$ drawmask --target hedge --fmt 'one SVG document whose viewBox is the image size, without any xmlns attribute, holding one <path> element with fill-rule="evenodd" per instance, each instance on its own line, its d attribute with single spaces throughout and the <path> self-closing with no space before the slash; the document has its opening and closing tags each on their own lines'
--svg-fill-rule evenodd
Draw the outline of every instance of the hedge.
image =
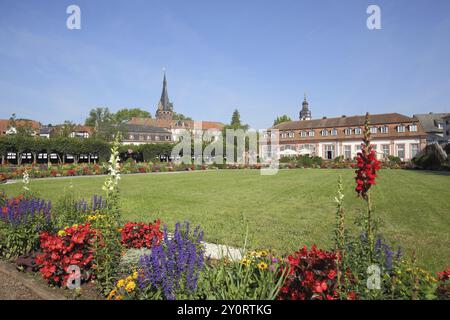
<svg viewBox="0 0 450 320">
<path fill-rule="evenodd" d="M 0 136 L 0 154 L 3 165 L 5 162 L 7 153 L 10 152 L 21 154 L 25 152 L 30 152 L 33 156 L 33 163 L 36 163 L 37 157 L 39 153 L 56 153 L 60 163 L 65 163 L 67 153 L 68 154 L 74 155 L 74 163 L 78 162 L 79 154 L 97 154 L 99 157 L 98 162 L 108 161 L 110 154 L 110 143 L 94 138 L 75 138 L 63 137 L 51 138 L 11 135 Z M 159 143 L 157 144 L 129 145 L 123 145 L 120 151 L 124 153 L 131 149 L 133 153 L 142 154 L 145 161 L 153 161 L 158 156 L 162 154 L 170 154 L 173 144 L 167 143 Z M 22 162 L 20 155 L 17 159 L 19 166 Z"/>
</svg>

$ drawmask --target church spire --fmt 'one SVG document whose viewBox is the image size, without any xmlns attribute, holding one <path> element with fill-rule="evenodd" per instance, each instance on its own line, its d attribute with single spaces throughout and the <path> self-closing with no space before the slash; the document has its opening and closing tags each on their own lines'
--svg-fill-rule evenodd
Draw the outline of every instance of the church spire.
<svg viewBox="0 0 450 320">
<path fill-rule="evenodd" d="M 167 86 L 166 72 L 164 71 L 163 84 L 161 96 L 158 105 L 156 113 L 156 118 L 159 119 L 172 119 L 173 115 L 173 105 L 169 100 Z"/>
<path fill-rule="evenodd" d="M 170 107 L 170 104 L 168 96 L 166 74 L 164 70 L 163 86 L 160 101 L 163 110 L 168 111 L 169 111 Z"/>
<path fill-rule="evenodd" d="M 302 108 L 299 114 L 299 119 L 302 120 L 311 120 L 311 112 L 309 109 L 309 104 L 306 97 L 306 92 L 304 95 L 304 100 L 302 104 Z"/>
</svg>

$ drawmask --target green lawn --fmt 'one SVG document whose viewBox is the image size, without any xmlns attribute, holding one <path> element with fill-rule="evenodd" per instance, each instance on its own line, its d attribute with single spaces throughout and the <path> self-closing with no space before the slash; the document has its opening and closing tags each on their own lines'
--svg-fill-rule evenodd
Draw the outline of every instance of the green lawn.
<svg viewBox="0 0 450 320">
<path fill-rule="evenodd" d="M 298 169 L 294 170 L 283 170 L 273 176 L 261 176 L 257 170 L 235 170 L 166 174 L 123 175 L 120 185 L 122 206 L 125 219 L 147 221 L 159 218 L 170 226 L 177 221 L 189 220 L 193 224 L 199 224 L 204 228 L 206 241 L 241 246 L 246 229 L 243 217 L 249 222 L 249 235 L 252 247 L 274 248 L 281 252 L 288 252 L 305 245 L 316 244 L 323 247 L 329 247 L 334 222 L 336 181 L 339 174 L 343 175 L 345 186 L 345 206 L 350 226 L 364 203 L 354 195 L 353 170 Z M 396 170 L 383 170 L 374 189 L 373 198 L 376 214 L 384 219 L 383 233 L 393 242 L 400 245 L 409 252 L 415 250 L 420 263 L 432 271 L 440 270 L 450 265 L 450 175 L 442 173 Z M 89 197 L 94 193 L 100 194 L 103 177 L 84 177 L 69 179 L 37 180 L 31 182 L 31 189 L 39 191 L 41 197 L 56 200 L 72 182 L 81 197 Z M 20 193 L 21 183 L 0 186 L 10 195 Z"/>
</svg>

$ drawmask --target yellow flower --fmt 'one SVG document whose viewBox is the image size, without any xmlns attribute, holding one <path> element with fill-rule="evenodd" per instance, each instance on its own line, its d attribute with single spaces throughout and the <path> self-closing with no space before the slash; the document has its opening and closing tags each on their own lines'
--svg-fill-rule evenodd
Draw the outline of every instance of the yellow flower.
<svg viewBox="0 0 450 320">
<path fill-rule="evenodd" d="M 132 292 L 136 287 L 136 285 L 134 281 L 129 282 L 126 286 L 126 288 L 125 288 L 127 292 Z"/>
<path fill-rule="evenodd" d="M 267 263 L 266 263 L 262 261 L 257 265 L 260 270 L 263 270 L 267 269 L 268 266 Z"/>
<path fill-rule="evenodd" d="M 262 257 L 266 257 L 268 255 L 268 251 L 267 250 L 264 250 L 260 251 L 260 256 Z"/>
<path fill-rule="evenodd" d="M 122 279 L 120 279 L 117 283 L 117 287 L 120 288 L 124 286 L 125 285 L 125 281 Z"/>
<path fill-rule="evenodd" d="M 116 295 L 117 291 L 116 290 L 112 290 L 109 294 L 107 298 L 109 300 L 110 300 Z"/>
<path fill-rule="evenodd" d="M 245 258 L 241 260 L 241 264 L 248 267 L 249 266 L 251 265 L 251 260 L 250 260 L 246 258 Z"/>
<path fill-rule="evenodd" d="M 61 231 L 58 231 L 58 236 L 65 236 L 66 234 L 67 233 L 63 230 L 59 230 Z"/>
<path fill-rule="evenodd" d="M 130 282 L 134 281 L 133 280 L 133 277 L 132 276 L 128 276 L 125 280 L 127 283 Z"/>
<path fill-rule="evenodd" d="M 78 228 L 78 224 L 75 224 L 71 227 L 75 229 Z"/>
<path fill-rule="evenodd" d="M 133 276 L 132 276 L 135 281 L 138 277 L 138 273 L 136 270 L 133 274 Z"/>
<path fill-rule="evenodd" d="M 123 296 L 119 295 L 117 296 L 116 296 L 115 300 L 123 300 Z"/>
</svg>

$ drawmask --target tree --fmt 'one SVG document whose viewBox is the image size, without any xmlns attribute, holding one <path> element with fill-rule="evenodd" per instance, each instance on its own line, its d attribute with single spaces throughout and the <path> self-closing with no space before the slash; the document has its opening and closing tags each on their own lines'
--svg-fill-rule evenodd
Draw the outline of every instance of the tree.
<svg viewBox="0 0 450 320">
<path fill-rule="evenodd" d="M 94 135 L 95 137 L 103 139 L 107 141 L 111 141 L 114 133 L 117 131 L 117 125 L 114 118 L 115 118 L 114 114 L 110 112 L 108 108 L 96 108 L 91 110 L 88 117 L 85 122 L 85 125 L 94 127 Z"/>
<path fill-rule="evenodd" d="M 274 121 L 273 126 L 275 126 L 281 123 L 285 122 L 292 121 L 290 117 L 285 114 L 281 116 L 276 118 Z"/>
<path fill-rule="evenodd" d="M 22 136 L 30 136 L 34 134 L 31 120 L 23 119 L 17 119 L 15 113 L 13 113 L 10 118 L 8 124 L 8 130 L 11 129 L 14 133 L 14 134 Z"/>
<path fill-rule="evenodd" d="M 73 132 L 75 128 L 75 124 L 73 122 L 66 120 L 63 125 L 61 125 L 58 129 L 57 135 L 63 137 L 70 137 L 71 133 Z"/>
<path fill-rule="evenodd" d="M 129 109 L 125 108 L 118 111 L 114 114 L 114 119 L 116 123 L 122 123 L 130 120 L 134 117 L 141 118 L 151 118 L 151 116 L 150 112 L 148 112 L 139 108 L 135 108 Z"/>
<path fill-rule="evenodd" d="M 188 117 L 187 118 L 184 114 L 173 112 L 173 114 L 172 119 L 175 120 L 183 120 L 192 121 L 192 118 Z"/>
<path fill-rule="evenodd" d="M 94 127 L 96 130 L 100 129 L 101 124 L 104 123 L 109 122 L 113 120 L 113 113 L 112 115 L 108 108 L 104 108 L 98 107 L 96 108 L 91 110 L 88 117 L 85 121 L 85 125 Z"/>
</svg>

